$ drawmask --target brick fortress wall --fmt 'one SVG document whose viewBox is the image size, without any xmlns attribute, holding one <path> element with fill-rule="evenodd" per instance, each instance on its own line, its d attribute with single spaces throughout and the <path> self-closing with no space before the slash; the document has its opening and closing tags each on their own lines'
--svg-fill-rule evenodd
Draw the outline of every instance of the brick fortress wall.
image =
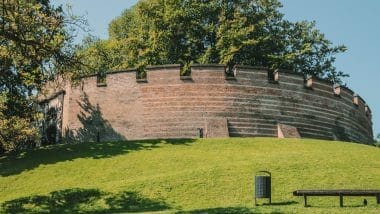
<svg viewBox="0 0 380 214">
<path fill-rule="evenodd" d="M 370 109 L 361 98 L 345 87 L 335 87 L 330 82 L 313 78 L 305 81 L 303 75 L 280 71 L 274 77 L 274 81 L 268 81 L 268 71 L 263 68 L 241 66 L 236 68 L 234 77 L 225 77 L 225 67 L 221 65 L 196 65 L 191 68 L 191 77 L 180 77 L 180 65 L 166 65 L 147 68 L 147 81 L 136 80 L 136 70 L 131 70 L 108 73 L 106 79 L 106 85 L 98 85 L 96 76 L 85 77 L 80 84 L 73 86 L 66 86 L 63 101 L 62 120 L 62 136 L 88 141 L 128 140 L 158 138 L 194 138 L 198 136 L 198 129 L 203 128 L 205 137 L 248 137 L 259 136 L 278 137 L 278 124 L 290 125 L 297 128 L 301 137 L 323 139 L 334 139 L 364 143 L 372 143 L 373 139 L 371 116 Z"/>
</svg>

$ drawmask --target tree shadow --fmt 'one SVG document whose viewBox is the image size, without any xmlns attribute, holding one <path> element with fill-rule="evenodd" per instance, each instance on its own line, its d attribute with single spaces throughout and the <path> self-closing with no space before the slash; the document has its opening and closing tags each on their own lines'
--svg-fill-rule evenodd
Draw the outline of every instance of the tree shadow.
<svg viewBox="0 0 380 214">
<path fill-rule="evenodd" d="M 298 202 L 296 201 L 284 201 L 282 202 L 273 202 L 269 204 L 270 203 L 265 203 L 260 206 L 284 206 L 298 204 Z"/>
<path fill-rule="evenodd" d="M 255 213 L 254 211 L 248 208 L 244 207 L 219 207 L 215 208 L 199 209 L 188 211 L 180 211 L 175 213 L 178 214 L 242 214 L 242 213 L 246 214 L 250 214 Z"/>
<path fill-rule="evenodd" d="M 54 145 L 41 148 L 20 153 L 10 153 L 0 157 L 0 176 L 8 176 L 18 174 L 24 171 L 34 169 L 41 165 L 54 164 L 63 161 L 68 161 L 80 158 L 92 158 L 94 159 L 109 158 L 114 156 L 126 154 L 133 151 L 146 150 L 150 150 L 161 147 L 163 144 L 180 145 L 191 145 L 196 139 L 169 139 L 167 140 L 152 140 L 130 141 L 95 143 L 88 143 L 68 144 Z"/>
<path fill-rule="evenodd" d="M 243 213 L 246 214 L 257 213 L 261 213 L 260 210 L 256 210 L 258 209 L 257 207 L 252 209 L 245 207 L 219 207 L 215 208 L 199 209 L 187 211 L 180 211 L 175 213 L 178 214 L 200 214 L 198 213 L 205 214 L 239 214 Z M 294 201 L 285 201 L 283 202 L 276 202 L 269 204 L 263 204 L 259 206 L 285 206 L 289 205 L 298 204 L 298 202 Z M 274 210 L 270 212 L 273 213 L 281 213 Z"/>
<path fill-rule="evenodd" d="M 2 212 L 7 213 L 105 213 L 128 212 L 140 212 L 159 211 L 166 210 L 171 208 L 165 201 L 150 199 L 142 196 L 136 192 L 122 191 L 124 192 L 114 193 L 104 192 L 97 189 L 86 189 L 74 188 L 72 189 L 68 189 L 51 192 L 47 195 L 36 195 L 7 201 L 2 204 Z"/>
<path fill-rule="evenodd" d="M 63 138 L 64 141 L 69 142 L 75 141 L 78 142 L 99 142 L 114 141 L 127 140 L 124 136 L 115 131 L 109 121 L 104 118 L 101 109 L 99 105 L 92 105 L 87 94 L 83 93 L 80 100 L 77 102 L 81 109 L 80 113 L 77 116 L 82 126 L 75 130 L 66 129 Z"/>
<path fill-rule="evenodd" d="M 306 207 L 308 208 L 310 207 L 313 208 L 340 208 L 340 207 L 337 203 L 334 205 L 326 205 L 314 204 L 316 205 L 310 204 L 312 205 L 308 204 Z M 356 203 L 358 204 L 344 204 L 344 206 L 342 207 L 349 208 L 358 208 L 362 207 L 363 208 L 368 206 L 369 205 L 360 204 L 360 202 Z"/>
</svg>

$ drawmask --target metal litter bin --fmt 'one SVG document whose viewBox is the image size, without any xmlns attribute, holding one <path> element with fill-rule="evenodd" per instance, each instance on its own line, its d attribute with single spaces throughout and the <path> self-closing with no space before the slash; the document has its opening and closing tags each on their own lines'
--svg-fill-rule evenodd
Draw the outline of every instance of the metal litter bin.
<svg viewBox="0 0 380 214">
<path fill-rule="evenodd" d="M 271 204 L 271 173 L 267 171 L 257 171 L 255 177 L 255 204 L 257 207 L 257 199 L 264 198 L 268 198 L 269 200 L 269 204 Z"/>
</svg>

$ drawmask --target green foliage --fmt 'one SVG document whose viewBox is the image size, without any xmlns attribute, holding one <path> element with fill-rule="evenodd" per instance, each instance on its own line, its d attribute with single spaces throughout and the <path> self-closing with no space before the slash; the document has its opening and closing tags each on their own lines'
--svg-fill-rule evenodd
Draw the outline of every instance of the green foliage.
<svg viewBox="0 0 380 214">
<path fill-rule="evenodd" d="M 301 72 L 307 75 L 312 75 L 339 83 L 341 83 L 341 77 L 349 76 L 340 71 L 337 71 L 333 64 L 335 61 L 335 55 L 342 52 L 346 51 L 346 47 L 342 45 L 340 46 L 332 46 L 331 42 L 325 38 L 323 34 L 319 30 L 315 29 L 315 23 L 313 22 L 309 23 L 305 21 L 294 23 L 292 23 L 285 21 L 281 24 L 284 25 L 282 34 L 288 37 L 288 39 L 279 40 L 276 38 L 278 42 L 285 42 L 285 49 L 280 51 L 276 56 L 276 54 L 270 57 L 276 67 L 283 67 L 297 72 Z"/>
<path fill-rule="evenodd" d="M 0 153 L 7 151 L 13 151 L 34 146 L 35 143 L 39 141 L 40 138 L 38 130 L 35 126 L 30 126 L 31 122 L 30 118 L 25 118 L 15 115 L 9 116 L 4 114 L 5 110 L 5 96 L 0 94 Z"/>
<path fill-rule="evenodd" d="M 365 197 L 368 201 L 368 206 L 362 206 L 363 197 L 344 197 L 345 207 L 339 208 L 339 197 L 309 197 L 308 202 L 312 207 L 303 208 L 303 197 L 293 197 L 292 192 L 298 189 L 380 189 L 380 150 L 371 146 L 352 143 L 304 139 L 246 138 L 227 138 L 225 139 L 198 139 L 156 140 L 96 143 L 84 143 L 49 146 L 32 151 L 0 157 L 0 212 L 27 213 L 109 213 L 161 211 L 165 210 L 169 213 L 336 213 L 378 213 L 379 208 L 374 197 Z M 272 206 L 254 206 L 253 197 L 253 181 L 255 173 L 260 170 L 266 170 L 272 172 Z M 259 203 L 268 201 L 262 198 Z"/>
<path fill-rule="evenodd" d="M 380 132 L 377 136 L 378 137 L 374 140 L 374 144 L 376 147 L 380 147 Z"/>
<path fill-rule="evenodd" d="M 193 63 L 221 63 L 230 66 L 238 64 L 264 66 L 272 69 L 283 68 L 306 74 L 310 74 L 340 83 L 345 74 L 337 71 L 334 66 L 335 55 L 346 50 L 345 46 L 334 46 L 315 28 L 315 24 L 303 21 L 294 23 L 283 19 L 283 15 L 278 11 L 282 4 L 277 0 L 236 0 L 232 1 L 220 0 L 197 1 L 183 0 L 145 0 L 139 2 L 133 7 L 124 11 L 121 16 L 112 21 L 109 26 L 110 39 L 103 41 L 99 41 L 83 49 L 83 53 L 87 58 L 86 62 L 91 65 L 87 72 L 97 72 L 110 69 L 112 70 L 150 65 L 179 63 L 187 67 Z M 107 57 L 101 54 L 93 56 L 93 50 L 98 48 L 107 53 Z M 94 64 L 99 59 L 102 66 Z"/>
<path fill-rule="evenodd" d="M 117 70 L 122 68 L 129 67 L 128 60 L 123 62 L 123 59 L 131 58 L 126 51 L 127 49 L 123 47 L 123 42 L 118 40 L 110 40 L 106 42 L 90 36 L 91 37 L 86 38 L 82 47 L 80 47 L 77 51 L 78 56 L 83 62 L 82 70 L 78 73 L 73 72 L 74 75 L 79 73 L 79 76 L 73 76 L 74 79 L 83 75 L 95 73 L 101 73 L 105 71 L 110 67 Z"/>
<path fill-rule="evenodd" d="M 37 110 L 37 103 L 36 94 L 41 88 L 43 84 L 57 74 L 61 74 L 73 68 L 79 62 L 71 45 L 72 37 L 67 27 L 77 22 L 65 15 L 61 7 L 54 8 L 50 4 L 48 0 L 3 0 L 0 4 L 0 11 L 1 15 L 0 22 L 0 94 L 1 98 L 0 119 L 0 128 L 1 132 L 0 147 L 4 150 L 14 150 L 29 146 L 33 142 L 38 139 L 38 135 L 36 125 L 40 117 Z"/>
</svg>

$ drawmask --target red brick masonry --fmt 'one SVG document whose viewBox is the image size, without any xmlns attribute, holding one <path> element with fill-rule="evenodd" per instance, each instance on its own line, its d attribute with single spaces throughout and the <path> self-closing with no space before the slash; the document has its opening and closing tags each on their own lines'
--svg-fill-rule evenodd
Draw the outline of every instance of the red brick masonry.
<svg viewBox="0 0 380 214">
<path fill-rule="evenodd" d="M 283 124 L 296 127 L 301 137 L 324 139 L 336 139 L 361 143 L 372 143 L 373 135 L 370 109 L 361 98 L 345 87 L 335 86 L 330 82 L 314 78 L 305 81 L 303 76 L 298 74 L 280 71 L 276 77 L 277 81 L 268 81 L 268 71 L 263 68 L 241 66 L 236 68 L 234 77 L 226 77 L 224 65 L 196 65 L 191 68 L 191 78 L 180 78 L 180 65 L 166 65 L 147 68 L 147 81 L 136 81 L 136 70 L 131 70 L 108 73 L 105 86 L 97 86 L 97 76 L 84 77 L 79 85 L 72 86 L 67 83 L 64 87 L 65 92 L 63 102 L 61 131 L 63 136 L 69 136 L 78 140 L 93 141 L 123 140 L 158 138 L 194 138 L 198 136 L 198 128 L 203 128 L 206 136 L 218 137 L 257 136 L 265 136 L 278 137 L 277 124 Z"/>
</svg>

